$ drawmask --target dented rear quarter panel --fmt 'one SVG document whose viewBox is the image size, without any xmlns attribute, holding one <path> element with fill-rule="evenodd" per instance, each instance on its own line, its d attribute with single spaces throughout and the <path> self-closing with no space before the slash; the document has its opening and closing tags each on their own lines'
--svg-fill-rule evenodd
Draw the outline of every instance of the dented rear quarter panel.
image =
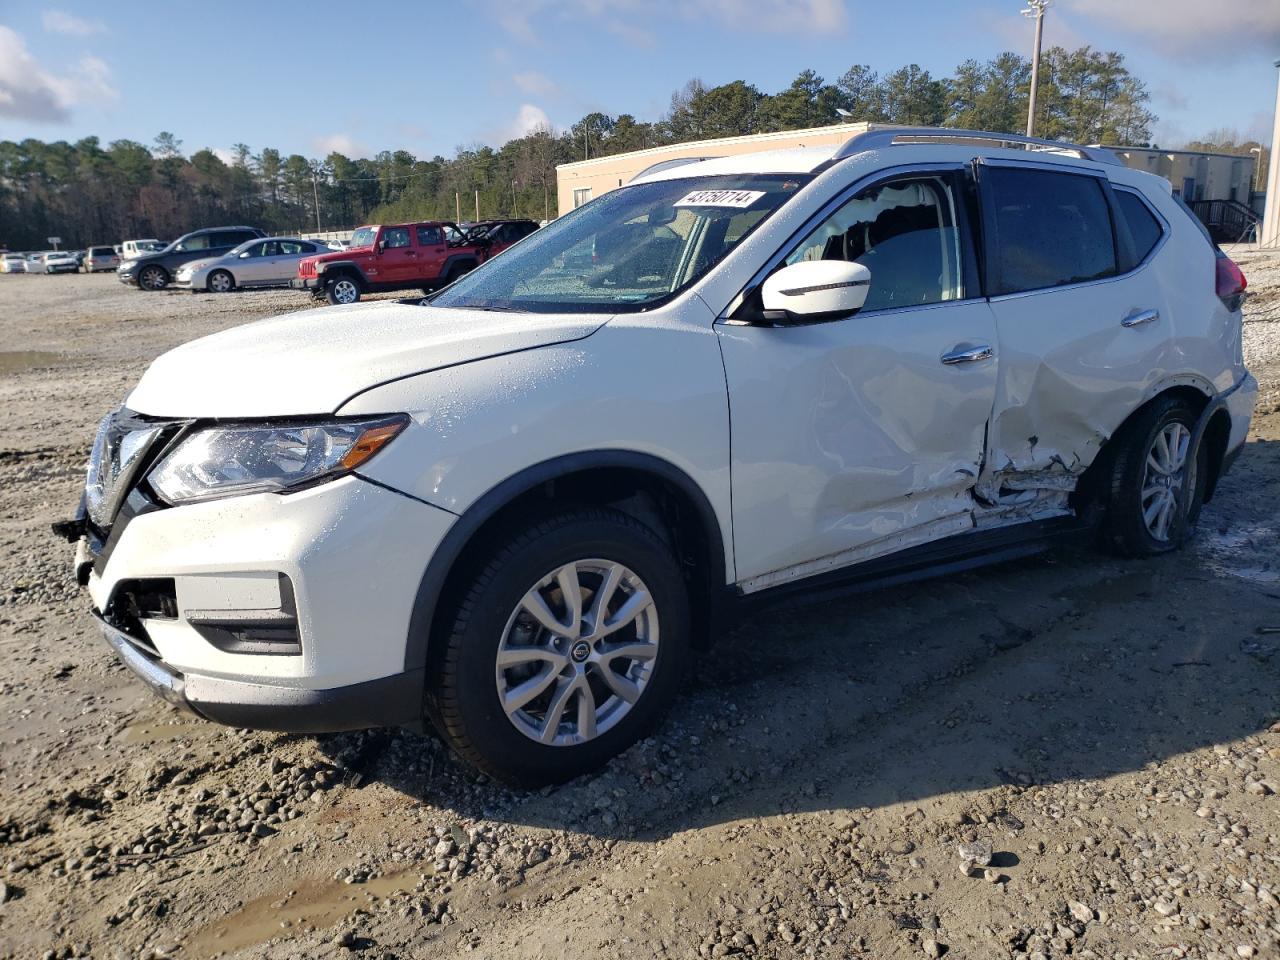
<svg viewBox="0 0 1280 960">
<path fill-rule="evenodd" d="M 979 486 L 979 494 L 994 499 L 1001 489 L 1069 489 L 1126 420 L 1149 399 L 1175 386 L 1189 386 L 1209 396 L 1231 387 L 1245 373 L 1238 357 L 1241 318 L 1227 311 L 1215 293 L 1214 252 L 1172 199 L 1166 181 L 1139 172 L 1119 169 L 1107 171 L 1114 185 L 1138 188 L 1165 222 L 1165 237 L 1147 261 L 1130 273 L 1107 280 L 993 298 L 991 303 L 998 330 L 1000 373 L 991 425 L 988 456 Z M 1122 326 L 1125 316 L 1148 309 L 1159 310 L 1159 321 L 1136 327 Z"/>
</svg>

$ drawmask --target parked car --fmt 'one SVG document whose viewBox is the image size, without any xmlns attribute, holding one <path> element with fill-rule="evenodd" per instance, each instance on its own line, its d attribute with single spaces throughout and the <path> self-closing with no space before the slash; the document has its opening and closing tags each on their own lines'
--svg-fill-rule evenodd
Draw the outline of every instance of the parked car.
<svg viewBox="0 0 1280 960">
<path fill-rule="evenodd" d="M 28 253 L 23 264 L 24 272 L 31 274 L 44 273 L 44 258 L 45 254 L 53 251 L 42 251 L 44 252 Z"/>
<path fill-rule="evenodd" d="M 653 728 L 689 672 L 690 656 L 743 610 L 802 591 L 872 586 L 1034 553 L 1056 536 L 1091 536 L 1121 555 L 1152 556 L 1178 549 L 1244 443 L 1258 387 L 1240 352 L 1244 279 L 1158 177 L 1120 166 L 1107 151 L 998 134 L 886 128 L 842 145 L 735 156 L 655 172 L 591 201 L 427 299 L 301 312 L 223 331 L 163 354 L 97 432 L 80 515 L 57 528 L 77 543 L 76 567 L 104 636 L 127 665 L 167 700 L 236 727 L 322 731 L 431 722 L 462 757 L 494 777 L 527 786 L 588 772 Z M 596 263 L 576 251 L 610 250 Z"/>
<path fill-rule="evenodd" d="M 153 238 L 151 239 L 127 240 L 122 243 L 117 251 L 122 260 L 135 259 L 144 255 L 162 250 L 168 245 L 162 241 Z"/>
<path fill-rule="evenodd" d="M 178 268 L 191 261 L 222 255 L 240 244 L 253 239 L 266 237 L 264 232 L 253 227 L 238 226 L 200 229 L 187 234 L 160 250 L 146 253 L 123 261 L 116 272 L 120 281 L 150 291 L 162 290 L 170 284 Z"/>
<path fill-rule="evenodd" d="M 173 286 L 194 291 L 228 292 L 239 287 L 287 286 L 297 274 L 299 260 L 328 250 L 321 243 L 286 237 L 251 240 L 234 248 L 219 258 L 202 259 L 185 264 L 177 270 Z"/>
<path fill-rule="evenodd" d="M 347 251 L 326 253 L 301 260 L 291 287 L 309 292 L 318 299 L 325 298 L 332 304 L 356 303 L 365 293 L 419 288 L 428 293 L 451 282 L 476 267 L 491 255 L 491 243 L 474 239 L 451 223 L 430 221 L 404 224 L 362 226 L 353 233 L 350 247 Z"/>
<path fill-rule="evenodd" d="M 91 273 L 118 269 L 121 261 L 113 246 L 93 246 L 88 249 L 84 261 L 83 266 L 86 272 Z"/>
<path fill-rule="evenodd" d="M 74 251 L 52 251 L 45 253 L 42 257 L 42 270 L 45 274 L 66 273 L 75 273 L 79 271 L 79 264 Z"/>
<path fill-rule="evenodd" d="M 14 252 L 0 254 L 0 273 L 17 273 L 25 271 L 24 264 L 26 254 Z"/>
<path fill-rule="evenodd" d="M 343 251 L 350 249 L 350 240 L 337 239 L 326 241 L 326 245 L 332 250 Z"/>
</svg>

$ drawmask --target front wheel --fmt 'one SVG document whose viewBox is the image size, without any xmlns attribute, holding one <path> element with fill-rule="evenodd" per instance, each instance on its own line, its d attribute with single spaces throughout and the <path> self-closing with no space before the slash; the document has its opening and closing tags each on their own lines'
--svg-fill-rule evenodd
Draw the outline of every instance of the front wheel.
<svg viewBox="0 0 1280 960">
<path fill-rule="evenodd" d="M 360 300 L 361 292 L 357 283 L 349 277 L 341 277 L 329 280 L 325 287 L 325 292 L 328 303 L 336 305 L 355 303 Z"/>
<path fill-rule="evenodd" d="M 160 266 L 150 266 L 145 268 L 139 273 L 138 280 L 139 286 L 143 289 L 150 291 L 159 291 L 165 289 L 169 281 L 169 274 Z"/>
<path fill-rule="evenodd" d="M 227 293 L 234 289 L 235 285 L 234 279 L 228 271 L 224 270 L 216 270 L 208 276 L 207 284 L 207 288 L 210 292 L 217 293 Z"/>
<path fill-rule="evenodd" d="M 1199 517 L 1208 473 L 1208 449 L 1203 443 L 1193 457 L 1190 445 L 1199 415 L 1186 401 L 1178 397 L 1162 397 L 1140 412 L 1121 438 L 1112 469 L 1105 524 L 1103 533 L 1113 550 L 1127 556 L 1150 556 L 1172 551 L 1182 544 Z"/>
<path fill-rule="evenodd" d="M 659 535 L 630 516 L 611 509 L 585 508 L 528 524 L 476 570 L 445 634 L 438 637 L 428 691 L 440 732 L 463 758 L 488 775 L 524 787 L 564 781 L 594 769 L 651 731 L 675 695 L 689 652 L 689 601 L 677 561 Z"/>
</svg>

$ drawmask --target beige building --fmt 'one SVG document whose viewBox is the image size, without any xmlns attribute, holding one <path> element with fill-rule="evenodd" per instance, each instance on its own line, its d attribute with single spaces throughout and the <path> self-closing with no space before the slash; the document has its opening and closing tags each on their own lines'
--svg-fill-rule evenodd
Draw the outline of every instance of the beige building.
<svg viewBox="0 0 1280 960">
<path fill-rule="evenodd" d="M 840 145 L 853 136 L 870 130 L 895 126 L 858 122 L 805 129 L 714 139 L 664 146 L 559 165 L 557 169 L 559 213 L 563 213 L 624 184 L 650 166 L 670 160 L 694 157 L 717 157 L 776 149 Z M 1235 200 L 1249 205 L 1254 181 L 1255 157 L 1146 148 L 1109 146 L 1128 167 L 1155 173 L 1168 179 L 1176 192 L 1189 203 L 1198 200 Z"/>
<path fill-rule="evenodd" d="M 1170 181 L 1175 192 L 1187 202 L 1214 200 L 1234 200 L 1247 205 L 1251 202 L 1256 159 L 1256 155 L 1236 155 L 1135 147 L 1111 146 L 1112 150 L 1130 167 L 1159 175 Z"/>
<path fill-rule="evenodd" d="M 717 157 L 779 149 L 838 145 L 858 134 L 888 125 L 859 122 L 788 131 L 713 139 L 653 148 L 559 165 L 557 169 L 559 214 L 566 213 L 588 201 L 622 185 L 650 166 L 669 160 L 693 157 Z"/>
</svg>

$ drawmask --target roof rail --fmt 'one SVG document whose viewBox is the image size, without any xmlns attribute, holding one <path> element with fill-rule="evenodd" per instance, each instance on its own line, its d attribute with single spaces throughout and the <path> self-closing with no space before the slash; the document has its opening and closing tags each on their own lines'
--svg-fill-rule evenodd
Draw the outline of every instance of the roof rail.
<svg viewBox="0 0 1280 960">
<path fill-rule="evenodd" d="M 720 158 L 716 156 L 696 156 L 692 157 L 673 158 L 655 163 L 645 168 L 631 178 L 628 182 L 632 182 L 647 175 L 667 169 L 708 160 Z"/>
<path fill-rule="evenodd" d="M 1084 146 L 1066 142 L 1010 134 L 946 128 L 916 127 L 873 129 L 854 136 L 844 143 L 832 159 L 838 161 L 867 150 L 878 149 L 902 143 L 924 143 L 985 142 L 1006 147 L 1021 147 L 1029 151 L 1067 153 L 1079 158 L 1112 165 L 1124 165 L 1110 150 L 1097 146 Z"/>
</svg>

